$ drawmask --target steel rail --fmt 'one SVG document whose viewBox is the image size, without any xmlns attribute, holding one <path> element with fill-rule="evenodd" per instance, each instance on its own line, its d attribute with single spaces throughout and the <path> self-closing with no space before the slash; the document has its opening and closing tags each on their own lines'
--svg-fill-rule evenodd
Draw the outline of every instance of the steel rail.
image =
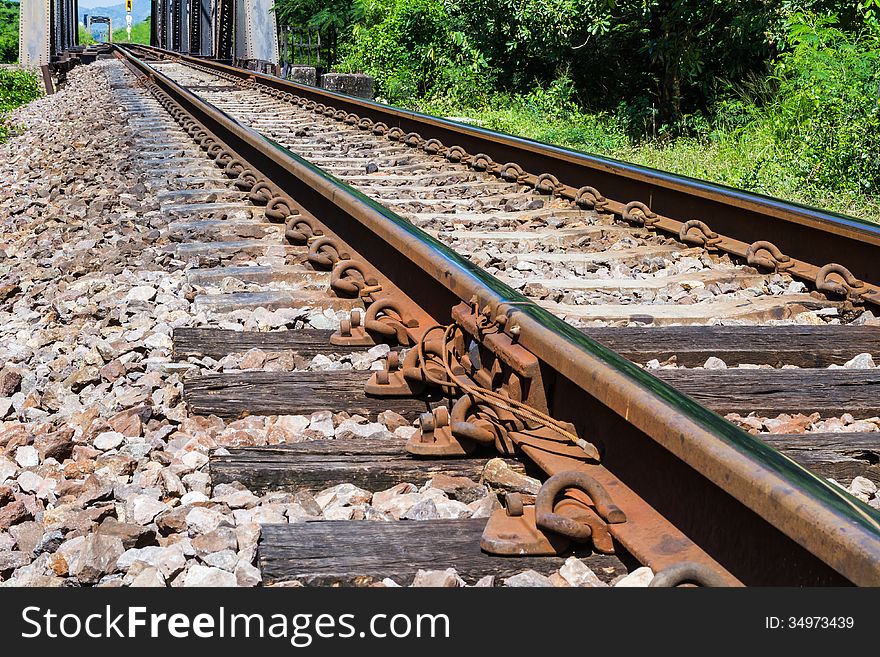
<svg viewBox="0 0 880 657">
<path fill-rule="evenodd" d="M 251 79 L 269 88 L 288 92 L 363 118 L 367 116 L 390 127 L 396 127 L 406 134 L 415 133 L 425 139 L 437 139 L 448 147 L 459 145 L 472 155 L 483 154 L 499 165 L 513 161 L 534 178 L 546 172 L 555 176 L 571 195 L 584 184 L 594 187 L 612 202 L 614 212 L 620 215 L 628 202 L 643 202 L 657 215 L 655 228 L 676 236 L 687 221 L 701 220 L 722 238 L 714 247 L 738 257 L 748 258 L 750 246 L 769 241 L 783 254 L 786 272 L 814 285 L 823 267 L 833 262 L 840 262 L 863 284 L 858 290 L 864 302 L 880 308 L 880 268 L 876 263 L 877 249 L 880 245 L 880 225 L 852 217 L 692 178 L 546 144 L 532 140 L 316 88 L 209 60 L 144 46 L 137 46 L 143 52 L 201 66 L 243 79 Z"/>
<path fill-rule="evenodd" d="M 259 164 L 260 170 L 339 234 L 359 245 L 368 258 L 382 262 L 383 272 L 434 317 L 447 317 L 452 303 L 475 296 L 503 310 L 520 329 L 519 341 L 554 372 L 552 414 L 584 426 L 603 448 L 603 465 L 649 504 L 659 510 L 733 576 L 746 584 L 839 584 L 880 585 L 880 513 L 797 464 L 541 308 L 394 213 L 204 101 L 122 47 L 121 55 L 245 158 Z M 551 474 L 563 465 L 558 457 L 537 458 L 537 463 Z M 657 544 L 654 554 L 667 548 Z"/>
</svg>

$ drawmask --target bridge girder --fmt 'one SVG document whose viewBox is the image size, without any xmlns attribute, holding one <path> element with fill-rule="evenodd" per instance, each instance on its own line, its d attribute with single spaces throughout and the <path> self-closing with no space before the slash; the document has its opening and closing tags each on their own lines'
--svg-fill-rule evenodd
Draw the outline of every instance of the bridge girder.
<svg viewBox="0 0 880 657">
<path fill-rule="evenodd" d="M 19 62 L 25 66 L 42 66 L 48 64 L 62 52 L 78 45 L 78 0 L 21 0 L 19 6 Z"/>
<path fill-rule="evenodd" d="M 258 61 L 278 64 L 278 41 L 275 15 L 272 9 L 275 0 L 151 0 L 151 44 L 168 50 L 230 61 Z M 24 65 L 38 66 L 47 64 L 62 53 L 78 45 L 78 0 L 20 0 L 20 59 Z"/>
</svg>

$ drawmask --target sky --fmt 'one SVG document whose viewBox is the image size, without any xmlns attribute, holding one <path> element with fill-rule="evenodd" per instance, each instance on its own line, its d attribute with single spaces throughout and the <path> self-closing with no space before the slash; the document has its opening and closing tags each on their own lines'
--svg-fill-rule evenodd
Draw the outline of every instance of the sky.
<svg viewBox="0 0 880 657">
<path fill-rule="evenodd" d="M 121 1 L 117 2 L 113 0 L 79 0 L 78 4 L 80 9 L 91 9 L 97 7 L 108 7 L 123 6 L 125 2 Z M 149 0 L 133 0 L 133 4 L 136 6 L 143 5 L 149 6 Z"/>
</svg>

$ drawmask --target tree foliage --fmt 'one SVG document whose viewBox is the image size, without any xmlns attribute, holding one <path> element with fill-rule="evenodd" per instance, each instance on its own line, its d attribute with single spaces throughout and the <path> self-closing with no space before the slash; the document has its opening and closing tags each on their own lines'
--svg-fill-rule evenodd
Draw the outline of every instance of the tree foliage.
<svg viewBox="0 0 880 657">
<path fill-rule="evenodd" d="M 563 77 L 571 81 L 578 105 L 597 111 L 622 111 L 633 134 L 652 134 L 658 130 L 687 131 L 695 116 L 705 112 L 743 81 L 768 75 L 776 56 L 792 46 L 788 30 L 793 15 L 836 15 L 840 29 L 848 34 L 864 28 L 876 13 L 878 0 L 623 0 L 329 0 L 278 0 L 276 10 L 282 23 L 334 27 L 340 31 L 341 52 L 345 55 L 340 67 L 364 70 L 376 75 L 381 93 L 394 102 L 405 102 L 430 94 L 483 94 L 496 90 L 525 93 Z"/>
<path fill-rule="evenodd" d="M 796 13 L 789 18 L 787 46 L 775 65 L 774 75 L 779 87 L 765 120 L 778 143 L 786 145 L 786 156 L 791 158 L 795 170 L 805 185 L 832 189 L 854 187 L 869 193 L 880 192 L 880 27 L 875 16 L 869 15 L 854 34 L 844 31 L 837 16 Z M 872 2 L 864 7 L 878 6 Z"/>
<path fill-rule="evenodd" d="M 354 25 L 351 40 L 345 49 L 346 56 L 344 67 L 368 71 L 376 77 L 380 94 L 396 101 L 449 92 L 462 97 L 470 97 L 481 92 L 481 88 L 491 77 L 485 58 L 464 32 L 455 29 L 456 25 L 445 4 L 436 0 L 361 0 L 358 4 L 362 13 L 362 22 Z"/>
<path fill-rule="evenodd" d="M 8 0 L 0 0 L 0 62 L 11 63 L 16 61 L 18 57 L 18 45 L 19 7 L 18 3 L 9 2 Z"/>
</svg>

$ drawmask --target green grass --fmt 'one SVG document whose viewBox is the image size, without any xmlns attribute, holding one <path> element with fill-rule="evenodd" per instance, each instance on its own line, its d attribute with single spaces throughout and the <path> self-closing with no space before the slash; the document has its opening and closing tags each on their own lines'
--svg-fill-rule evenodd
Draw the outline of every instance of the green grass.
<svg viewBox="0 0 880 657">
<path fill-rule="evenodd" d="M 783 152 L 768 126 L 757 120 L 738 128 L 720 129 L 695 137 L 633 141 L 614 115 L 585 113 L 571 108 L 560 111 L 543 107 L 527 98 L 506 96 L 494 97 L 487 107 L 474 108 L 457 106 L 443 101 L 417 104 L 413 109 L 450 117 L 461 117 L 487 128 L 593 154 L 604 156 L 837 212 L 880 223 L 880 198 L 852 192 L 829 191 L 817 185 L 807 186 L 791 172 L 791 153 Z"/>
<path fill-rule="evenodd" d="M 149 18 L 144 21 L 132 24 L 132 31 L 131 38 L 129 41 L 125 27 L 114 30 L 112 38 L 114 43 L 131 43 L 149 45 L 150 41 L 150 20 Z"/>
</svg>

